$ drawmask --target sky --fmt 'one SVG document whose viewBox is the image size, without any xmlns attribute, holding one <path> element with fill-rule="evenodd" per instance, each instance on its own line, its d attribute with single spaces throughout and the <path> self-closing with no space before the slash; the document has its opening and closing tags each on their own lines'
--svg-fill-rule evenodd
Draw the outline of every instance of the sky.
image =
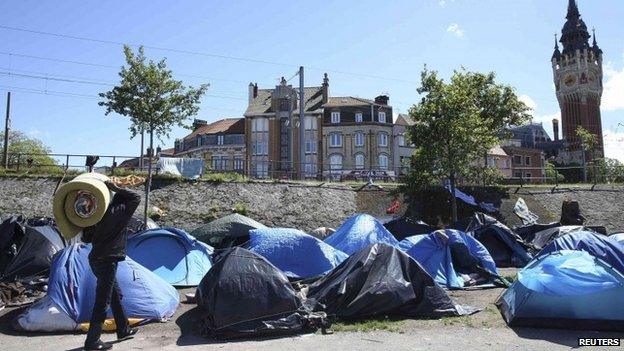
<svg viewBox="0 0 624 351">
<path fill-rule="evenodd" d="M 280 77 L 292 78 L 300 65 L 305 67 L 306 86 L 320 85 L 325 72 L 329 74 L 331 96 L 347 95 L 372 98 L 383 93 L 388 94 L 395 113 L 405 113 L 418 99 L 417 88 L 424 65 L 446 77 L 462 67 L 480 72 L 495 71 L 499 82 L 512 85 L 527 104 L 534 109 L 534 121 L 543 123 L 552 136 L 551 119 L 559 116 L 550 60 L 554 45 L 554 34 L 560 32 L 565 20 L 568 0 L 399 0 L 388 2 L 366 0 L 334 1 L 219 1 L 205 0 L 183 1 L 150 0 L 136 1 L 71 1 L 3 0 L 0 5 L 0 111 L 5 112 L 6 91 L 12 90 L 11 116 L 12 127 L 42 141 L 58 154 L 136 155 L 139 150 L 139 138 L 129 140 L 128 119 L 118 115 L 105 116 L 103 107 L 98 106 L 98 93 L 108 90 L 118 81 L 117 73 L 124 62 L 121 43 L 147 46 L 146 55 L 155 61 L 165 57 L 175 77 L 188 85 L 211 84 L 197 117 L 211 122 L 226 117 L 241 117 L 247 106 L 248 82 L 257 82 L 261 89 L 276 86 Z M 624 0 L 579 0 L 579 9 L 589 28 L 596 27 L 598 43 L 604 52 L 605 70 L 602 117 L 607 156 L 624 160 L 624 47 Z M 157 142 L 164 147 L 172 147 L 175 139 L 188 134 L 188 130 L 175 128 L 168 139 Z M 290 82 L 298 85 L 296 76 Z"/>
</svg>

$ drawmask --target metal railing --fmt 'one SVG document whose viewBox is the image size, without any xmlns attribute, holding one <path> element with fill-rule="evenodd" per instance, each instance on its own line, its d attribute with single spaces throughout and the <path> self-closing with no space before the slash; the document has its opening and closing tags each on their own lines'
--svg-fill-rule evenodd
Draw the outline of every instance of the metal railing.
<svg viewBox="0 0 624 351">
<path fill-rule="evenodd" d="M 105 155 L 67 154 L 58 154 L 54 153 L 50 154 L 34 153 L 8 153 L 8 165 L 7 170 L 17 173 L 44 173 L 87 172 L 90 168 L 85 164 L 88 157 L 96 156 L 99 158 L 93 168 L 103 173 L 113 173 L 115 169 L 124 168 L 119 166 L 126 160 L 138 159 L 138 156 Z M 138 169 L 138 167 L 131 167 L 137 171 L 147 171 L 147 165 L 144 165 L 143 169 Z"/>
</svg>

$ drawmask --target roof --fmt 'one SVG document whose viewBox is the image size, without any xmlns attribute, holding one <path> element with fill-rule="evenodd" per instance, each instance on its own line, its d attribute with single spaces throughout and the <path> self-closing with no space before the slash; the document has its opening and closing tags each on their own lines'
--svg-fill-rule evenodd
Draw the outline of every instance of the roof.
<svg viewBox="0 0 624 351">
<path fill-rule="evenodd" d="M 500 145 L 497 145 L 493 147 L 488 151 L 488 155 L 493 156 L 508 156 L 508 155 L 503 149 Z"/>
<path fill-rule="evenodd" d="M 173 155 L 175 151 L 175 149 L 173 148 L 170 148 L 166 149 L 162 149 L 160 153 L 162 155 Z"/>
<path fill-rule="evenodd" d="M 404 114 L 399 114 L 396 121 L 395 122 L 396 125 L 409 126 L 413 125 L 414 123 L 408 115 Z"/>
<path fill-rule="evenodd" d="M 330 97 L 327 103 L 322 106 L 327 107 L 331 107 L 352 106 L 369 106 L 374 104 L 374 101 L 367 99 L 349 96 L 344 97 Z"/>
<path fill-rule="evenodd" d="M 271 107 L 271 96 L 274 90 L 275 89 L 259 89 L 256 97 L 250 102 L 244 115 L 249 116 L 260 115 L 274 113 Z M 323 90 L 321 86 L 304 88 L 305 107 L 305 112 L 320 112 L 323 102 Z M 298 92 L 300 92 L 298 88 L 293 89 Z M 298 108 L 297 110 L 293 113 L 298 114 Z"/>
<path fill-rule="evenodd" d="M 203 125 L 198 128 L 188 135 L 183 138 L 185 140 L 194 139 L 199 135 L 216 134 L 220 133 L 225 134 L 244 134 L 245 130 L 244 118 L 225 118 L 209 124 Z"/>
</svg>

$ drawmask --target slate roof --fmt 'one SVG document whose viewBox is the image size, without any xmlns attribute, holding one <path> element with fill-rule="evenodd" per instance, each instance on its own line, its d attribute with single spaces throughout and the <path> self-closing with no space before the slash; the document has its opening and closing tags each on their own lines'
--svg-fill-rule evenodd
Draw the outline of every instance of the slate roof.
<svg viewBox="0 0 624 351">
<path fill-rule="evenodd" d="M 324 107 L 331 107 L 354 106 L 369 106 L 374 104 L 374 101 L 367 99 L 355 97 L 347 96 L 345 97 L 330 97 Z"/>
<path fill-rule="evenodd" d="M 249 116 L 268 114 L 274 113 L 271 107 L 271 95 L 275 89 L 259 89 L 258 92 L 257 97 L 250 102 L 244 115 Z M 316 87 L 304 87 L 305 109 L 305 113 L 312 113 L 316 112 L 320 114 L 323 103 L 323 99 L 322 86 Z M 295 109 L 294 114 L 298 114 L 299 110 Z M 298 88 L 294 89 L 299 92 Z"/>
<path fill-rule="evenodd" d="M 413 125 L 414 124 L 412 120 L 410 119 L 408 115 L 404 114 L 399 114 L 396 121 L 395 122 L 396 125 L 409 126 Z"/>
<path fill-rule="evenodd" d="M 201 126 L 191 133 L 183 138 L 185 140 L 193 139 L 200 135 L 215 134 L 219 133 L 226 134 L 245 134 L 245 129 L 244 118 L 226 118 Z"/>
</svg>

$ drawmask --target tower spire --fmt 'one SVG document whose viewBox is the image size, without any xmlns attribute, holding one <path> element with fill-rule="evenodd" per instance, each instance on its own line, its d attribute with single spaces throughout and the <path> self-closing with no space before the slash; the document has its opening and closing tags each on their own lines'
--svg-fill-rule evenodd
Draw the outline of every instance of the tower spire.
<svg viewBox="0 0 624 351">
<path fill-rule="evenodd" d="M 559 60 L 561 56 L 561 53 L 559 49 L 558 42 L 558 38 L 556 32 L 555 34 L 555 41 L 554 52 L 552 58 L 552 59 Z"/>
<path fill-rule="evenodd" d="M 576 0 L 569 0 L 567 16 L 566 17 L 569 21 L 569 19 L 578 18 L 580 17 L 580 13 L 577 5 Z"/>
</svg>

